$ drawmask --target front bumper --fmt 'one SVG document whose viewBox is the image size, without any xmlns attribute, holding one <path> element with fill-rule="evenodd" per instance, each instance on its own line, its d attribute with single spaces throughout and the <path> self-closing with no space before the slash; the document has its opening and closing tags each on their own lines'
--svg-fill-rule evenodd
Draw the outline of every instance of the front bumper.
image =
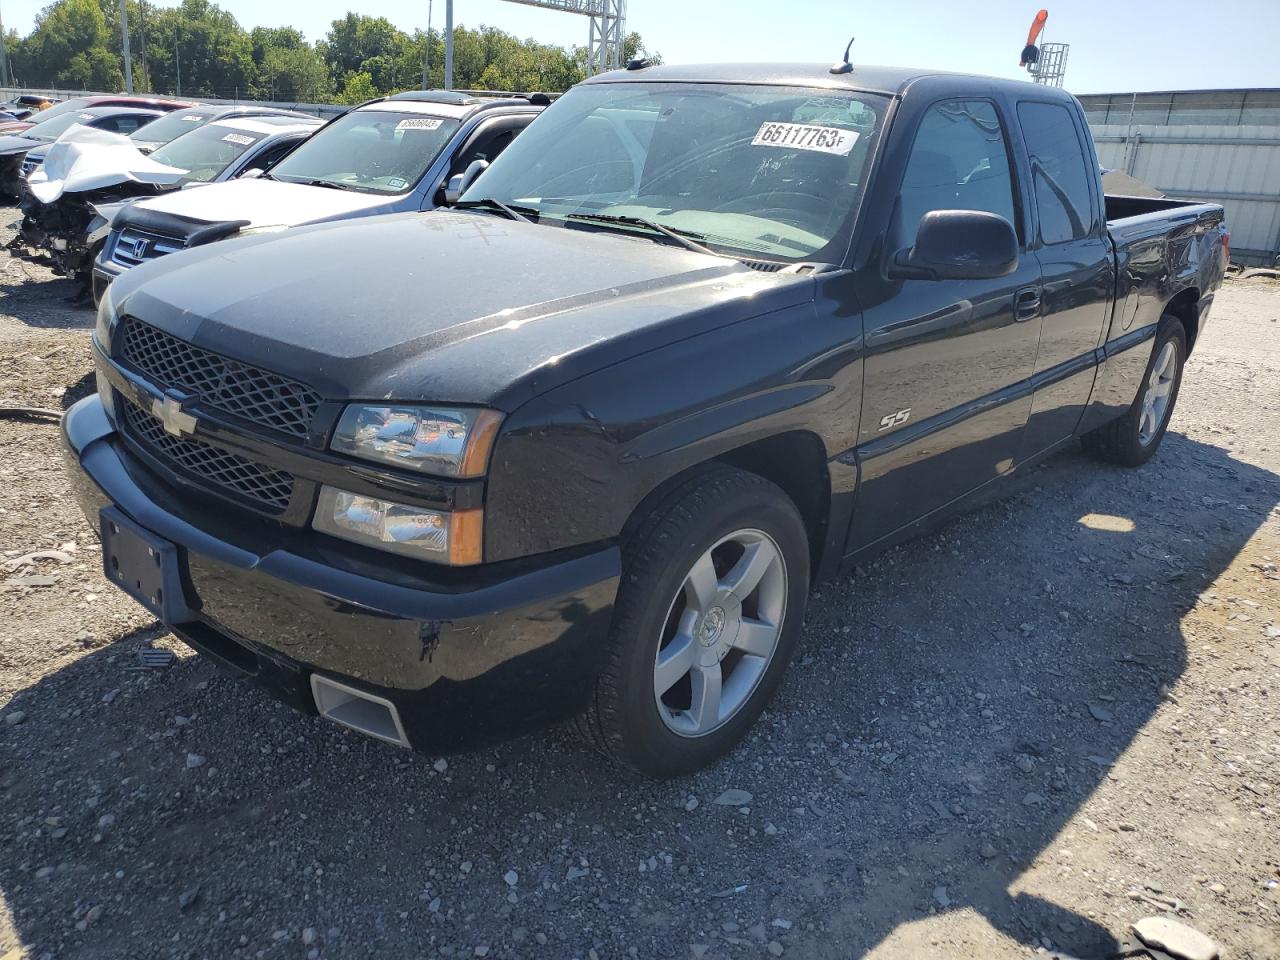
<svg viewBox="0 0 1280 960">
<path fill-rule="evenodd" d="M 64 447 L 74 494 L 95 529 L 100 509 L 112 504 L 140 526 L 177 545 L 190 620 L 167 625 L 188 644 L 305 712 L 316 712 L 309 679 L 313 671 L 394 703 L 411 747 L 426 751 L 467 749 L 522 733 L 580 711 L 606 656 L 606 643 L 620 572 L 620 551 L 614 545 L 495 579 L 478 571 L 476 583 L 410 588 L 283 550 L 251 551 L 185 519 L 180 510 L 158 504 L 136 479 L 146 469 L 133 459 L 96 394 L 72 406 L 63 419 Z"/>
</svg>

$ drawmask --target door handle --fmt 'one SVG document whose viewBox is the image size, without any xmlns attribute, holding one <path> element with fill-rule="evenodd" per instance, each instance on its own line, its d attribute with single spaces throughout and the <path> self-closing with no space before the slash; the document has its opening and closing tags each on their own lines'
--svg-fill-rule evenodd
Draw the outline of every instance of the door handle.
<svg viewBox="0 0 1280 960">
<path fill-rule="evenodd" d="M 1015 322 L 1025 322 L 1040 315 L 1042 303 L 1039 289 L 1025 289 L 1018 292 L 1015 297 Z"/>
</svg>

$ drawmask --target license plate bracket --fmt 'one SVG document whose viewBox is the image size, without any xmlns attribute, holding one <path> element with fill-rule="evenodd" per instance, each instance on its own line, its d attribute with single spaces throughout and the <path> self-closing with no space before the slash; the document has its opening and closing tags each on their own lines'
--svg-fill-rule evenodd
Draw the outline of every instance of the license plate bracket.
<svg viewBox="0 0 1280 960">
<path fill-rule="evenodd" d="M 115 507 L 106 507 L 100 511 L 100 534 L 102 546 L 104 572 L 108 580 L 132 597 L 164 623 L 173 624 L 184 622 L 193 618 L 184 596 L 178 547 L 174 544 L 136 524 Z"/>
</svg>

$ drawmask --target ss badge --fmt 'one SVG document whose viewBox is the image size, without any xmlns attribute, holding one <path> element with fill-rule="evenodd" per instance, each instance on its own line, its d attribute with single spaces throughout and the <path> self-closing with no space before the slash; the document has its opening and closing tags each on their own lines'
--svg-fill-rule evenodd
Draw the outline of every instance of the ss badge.
<svg viewBox="0 0 1280 960">
<path fill-rule="evenodd" d="M 911 408 L 907 408 L 885 416 L 880 420 L 880 424 L 877 432 L 881 432 L 894 427 L 904 424 L 909 418 L 911 414 Z"/>
</svg>

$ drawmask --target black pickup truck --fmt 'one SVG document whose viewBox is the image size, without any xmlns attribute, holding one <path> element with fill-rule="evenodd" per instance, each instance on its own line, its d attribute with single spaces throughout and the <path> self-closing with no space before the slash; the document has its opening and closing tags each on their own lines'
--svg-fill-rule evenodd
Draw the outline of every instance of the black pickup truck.
<svg viewBox="0 0 1280 960">
<path fill-rule="evenodd" d="M 728 749 L 760 714 L 795 652 L 810 585 L 946 516 L 1015 472 L 1079 438 L 1101 458 L 1136 467 L 1156 452 L 1224 270 L 1229 244 L 1218 205 L 1105 196 L 1081 106 L 1065 92 L 1024 83 L 868 67 L 759 66 L 651 67 L 639 63 L 581 84 L 549 108 L 471 186 L 457 209 L 308 227 L 185 251 L 130 271 L 109 289 L 94 334 L 99 392 L 68 411 L 63 428 L 78 499 L 102 538 L 106 573 L 194 647 L 295 705 L 392 742 L 425 751 L 466 748 L 571 716 L 605 753 L 650 776 L 697 769 Z"/>
</svg>

